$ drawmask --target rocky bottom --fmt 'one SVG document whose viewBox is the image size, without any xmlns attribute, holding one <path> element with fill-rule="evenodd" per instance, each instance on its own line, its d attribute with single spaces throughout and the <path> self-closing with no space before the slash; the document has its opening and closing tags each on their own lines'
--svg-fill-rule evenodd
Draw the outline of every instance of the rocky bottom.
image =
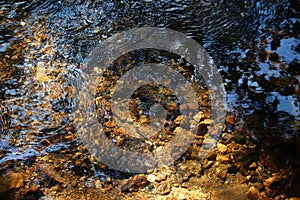
<svg viewBox="0 0 300 200">
<path fill-rule="evenodd" d="M 51 145 L 45 154 L 30 156 L 19 159 L 2 161 L 0 165 L 1 174 L 0 183 L 0 199 L 130 199 L 200 199 L 211 200 L 274 199 L 278 200 L 283 199 L 297 200 L 300 196 L 298 189 L 300 188 L 299 175 L 299 162 L 286 154 L 285 159 L 281 156 L 284 147 L 276 148 L 271 150 L 266 147 L 259 146 L 251 141 L 248 136 L 242 133 L 224 133 L 218 142 L 217 148 L 213 150 L 204 158 L 200 159 L 198 155 L 200 148 L 195 143 L 191 146 L 181 159 L 171 166 L 165 166 L 161 169 L 156 169 L 145 174 L 136 174 L 124 173 L 111 169 L 99 163 L 92 158 L 85 148 L 75 140 L 76 136 L 70 133 L 59 138 L 70 142 L 70 148 L 63 148 L 55 143 L 55 139 L 44 141 L 45 145 Z M 0 152 L 2 156 L 8 152 Z"/>
</svg>

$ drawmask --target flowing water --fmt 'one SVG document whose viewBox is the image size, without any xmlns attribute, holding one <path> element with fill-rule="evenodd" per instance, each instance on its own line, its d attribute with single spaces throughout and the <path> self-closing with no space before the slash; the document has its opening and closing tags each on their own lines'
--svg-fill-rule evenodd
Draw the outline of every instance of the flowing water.
<svg viewBox="0 0 300 200">
<path fill-rule="evenodd" d="M 227 131 L 232 134 L 243 135 L 242 138 L 247 138 L 267 149 L 285 149 L 278 154 L 283 163 L 293 163 L 296 167 L 298 162 L 294 154 L 299 151 L 300 115 L 300 34 L 300 3 L 296 0 L 271 1 L 267 0 L 223 1 L 176 1 L 163 0 L 155 1 L 108 1 L 80 0 L 42 1 L 6 1 L 0 1 L 0 152 L 0 169 L 2 173 L 12 170 L 21 163 L 28 165 L 38 161 L 37 157 L 41 158 L 67 151 L 72 155 L 73 149 L 81 147 L 81 142 L 77 137 L 72 118 L 73 100 L 79 75 L 85 58 L 97 44 L 114 34 L 131 28 L 148 26 L 169 28 L 183 33 L 196 40 L 209 52 L 221 73 L 228 96 L 226 112 L 235 118 L 235 124 L 227 124 Z M 71 163 L 66 163 L 66 167 L 84 174 L 88 166 L 79 167 Z M 108 177 L 102 170 L 94 169 L 95 177 Z M 112 170 L 112 177 L 126 176 Z M 82 159 L 88 159 L 81 155 L 77 155 Z"/>
</svg>

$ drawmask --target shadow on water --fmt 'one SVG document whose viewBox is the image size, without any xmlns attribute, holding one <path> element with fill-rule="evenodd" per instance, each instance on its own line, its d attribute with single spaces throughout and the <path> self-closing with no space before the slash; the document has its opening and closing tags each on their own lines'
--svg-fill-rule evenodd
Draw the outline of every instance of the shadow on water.
<svg viewBox="0 0 300 200">
<path fill-rule="evenodd" d="M 115 179 L 127 178 L 131 175 L 115 171 L 92 161 L 76 136 L 71 114 L 73 103 L 72 99 L 76 88 L 76 82 L 82 63 L 91 50 L 98 44 L 99 40 L 104 40 L 115 33 L 135 27 L 150 26 L 170 28 L 184 33 L 198 41 L 212 56 L 222 76 L 228 96 L 227 114 L 235 117 L 234 125 L 227 124 L 226 132 L 232 135 L 236 142 L 242 144 L 256 144 L 254 157 L 245 152 L 242 160 L 236 167 L 246 175 L 244 168 L 253 162 L 260 161 L 270 171 L 275 173 L 283 169 L 291 174 L 289 182 L 285 179 L 279 180 L 277 184 L 286 184 L 291 186 L 275 188 L 272 197 L 284 193 L 288 196 L 300 196 L 298 189 L 300 173 L 299 169 L 300 137 L 300 100 L 300 46 L 299 39 L 300 21 L 299 17 L 300 9 L 299 2 L 295 0 L 273 1 L 269 0 L 233 2 L 225 0 L 221 1 L 176 1 L 162 0 L 153 2 L 149 1 L 79 1 L 75 0 L 53 1 L 0 1 L 0 9 L 0 129 L 0 169 L 3 174 L 15 171 L 17 167 L 27 166 L 42 171 L 45 177 L 52 177 L 51 172 L 39 167 L 38 162 L 44 163 L 44 159 L 61 159 L 66 155 L 68 162 L 65 168 L 70 168 L 73 173 L 79 176 L 92 175 L 109 184 L 107 177 Z M 54 185 L 43 183 L 47 178 L 35 178 L 43 187 L 50 188 Z M 42 190 L 37 189 L 35 194 L 27 193 L 32 198 L 42 196 Z M 14 188 L 0 188 L 0 192 L 6 192 Z M 61 185 L 65 181 L 54 178 Z M 64 168 L 54 164 L 57 170 Z"/>
</svg>

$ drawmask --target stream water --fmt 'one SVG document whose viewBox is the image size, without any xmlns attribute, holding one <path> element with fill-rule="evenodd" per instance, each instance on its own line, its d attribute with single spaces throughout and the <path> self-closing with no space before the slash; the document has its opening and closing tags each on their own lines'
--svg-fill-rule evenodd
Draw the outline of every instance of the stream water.
<svg viewBox="0 0 300 200">
<path fill-rule="evenodd" d="M 228 95 L 226 112 L 235 118 L 234 125 L 228 123 L 227 131 L 232 134 L 241 134 L 267 149 L 285 149 L 279 153 L 282 162 L 299 162 L 294 153 L 299 151 L 300 115 L 300 17 L 300 3 L 296 0 L 273 1 L 269 0 L 221 1 L 210 0 L 180 1 L 174 0 L 144 1 L 69 0 L 25 1 L 5 0 L 0 2 L 0 171 L 3 173 L 14 169 L 18 162 L 33 162 L 29 158 L 41 157 L 78 147 L 80 143 L 72 122 L 72 98 L 76 89 L 76 82 L 85 58 L 99 43 L 114 34 L 131 28 L 148 26 L 169 28 L 185 34 L 199 42 L 213 58 L 222 77 Z M 100 170 L 98 175 L 106 177 Z"/>
</svg>

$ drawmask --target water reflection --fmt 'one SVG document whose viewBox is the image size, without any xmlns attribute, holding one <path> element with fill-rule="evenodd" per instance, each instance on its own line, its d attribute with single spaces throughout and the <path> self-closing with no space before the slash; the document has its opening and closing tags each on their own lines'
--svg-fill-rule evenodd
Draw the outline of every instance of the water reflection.
<svg viewBox="0 0 300 200">
<path fill-rule="evenodd" d="M 176 1 L 162 0 L 153 2 L 149 1 L 94 1 L 65 0 L 61 1 L 0 1 L 0 134 L 0 165 L 14 159 L 21 160 L 43 154 L 64 151 L 76 143 L 71 122 L 72 99 L 82 61 L 99 42 L 117 32 L 134 27 L 145 26 L 167 27 L 184 33 L 195 39 L 207 49 L 219 68 L 229 95 L 228 112 L 236 114 L 238 123 L 230 131 L 234 133 L 242 129 L 246 135 L 251 137 L 253 141 L 272 147 L 278 145 L 292 145 L 297 150 L 293 140 L 299 141 L 300 113 L 300 76 L 299 72 L 300 48 L 299 32 L 300 28 L 299 10 L 299 2 L 294 0 L 274 1 L 267 0 L 234 2 L 228 1 Z"/>
</svg>

